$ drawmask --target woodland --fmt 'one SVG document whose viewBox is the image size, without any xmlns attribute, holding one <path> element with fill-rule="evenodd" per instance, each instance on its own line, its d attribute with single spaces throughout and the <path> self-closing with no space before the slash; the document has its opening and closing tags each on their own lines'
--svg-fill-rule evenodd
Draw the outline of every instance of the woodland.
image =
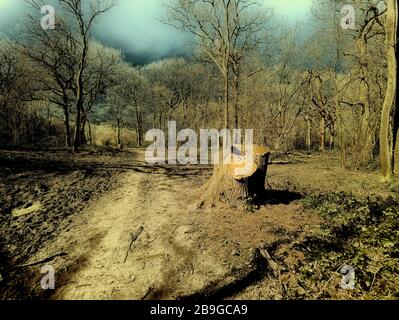
<svg viewBox="0 0 399 320">
<path fill-rule="evenodd" d="M 295 299 L 398 299 L 399 295 L 399 196 L 399 110 L 396 101 L 398 8 L 395 0 L 350 0 L 354 12 L 341 10 L 349 1 L 333 0 L 314 0 L 307 23 L 286 21 L 258 0 L 170 0 L 163 3 L 164 15 L 158 18 L 165 26 L 180 31 L 187 38 L 185 54 L 165 58 L 145 64 L 127 58 L 122 49 L 106 46 L 96 35 L 96 24 L 118 4 L 112 0 L 30 0 L 17 35 L 10 37 L 0 34 L 0 223 L 0 297 L 10 299 L 130 299 L 197 298 Z M 178 131 L 189 128 L 199 135 L 201 129 L 252 129 L 254 134 L 254 164 L 249 176 L 235 176 L 229 166 L 148 164 L 142 156 L 151 141 L 146 141 L 146 133 L 155 128 L 167 132 L 170 121 L 176 122 Z M 40 266 L 48 262 L 60 270 L 60 288 L 52 292 L 40 290 Z M 342 290 L 340 268 L 345 265 L 354 266 L 357 284 L 353 290 Z M 55 7 L 55 27 L 43 29 L 41 7 L 50 3 Z M 103 263 L 101 273 L 95 263 Z"/>
</svg>

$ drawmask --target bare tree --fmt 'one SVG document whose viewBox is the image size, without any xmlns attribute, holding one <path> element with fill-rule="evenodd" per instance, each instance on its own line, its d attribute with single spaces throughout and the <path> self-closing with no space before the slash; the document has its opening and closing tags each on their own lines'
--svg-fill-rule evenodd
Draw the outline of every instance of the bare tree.
<svg viewBox="0 0 399 320">
<path fill-rule="evenodd" d="M 195 76 L 193 72 L 191 63 L 181 58 L 177 59 L 166 59 L 152 64 L 146 67 L 145 71 L 149 78 L 155 86 L 154 92 L 158 97 L 161 103 L 160 116 L 163 120 L 159 123 L 162 128 L 171 120 L 174 112 L 180 107 L 188 107 L 191 101 L 191 98 L 196 86 Z"/>
<path fill-rule="evenodd" d="M 36 94 L 32 96 L 33 100 L 41 99 L 44 94 L 48 101 L 57 105 L 63 110 L 64 118 L 65 136 L 66 140 L 65 142 L 66 146 L 72 146 L 72 138 L 70 126 L 70 116 L 75 99 L 76 88 L 75 83 L 76 69 L 78 64 L 76 59 L 77 49 L 77 44 L 70 29 L 64 20 L 60 16 L 57 20 L 57 25 L 56 29 L 49 32 L 43 30 L 37 20 L 36 16 L 29 14 L 23 31 L 28 41 L 23 44 L 24 49 L 23 51 L 26 56 L 43 69 L 42 74 L 34 74 L 33 78 L 38 90 Z M 39 4 L 33 3 L 36 7 Z"/>
<path fill-rule="evenodd" d="M 111 9 L 114 5 L 115 1 L 109 0 L 97 0 L 89 2 L 89 8 L 82 10 L 82 0 L 60 0 L 64 6 L 66 11 L 75 18 L 78 37 L 78 43 L 80 44 L 79 53 L 79 59 L 78 68 L 75 80 L 76 90 L 76 107 L 75 105 L 76 112 L 75 131 L 73 149 L 76 153 L 81 145 L 81 118 L 84 111 L 84 96 L 85 88 L 84 73 L 87 66 L 87 62 L 90 44 L 90 40 L 92 37 L 92 31 L 94 24 L 98 17 Z"/>
<path fill-rule="evenodd" d="M 6 140 L 6 144 L 10 143 L 14 146 L 17 142 L 19 128 L 25 124 L 20 121 L 21 105 L 21 100 L 19 96 L 23 91 L 23 74 L 21 73 L 20 64 L 16 52 L 8 42 L 4 41 L 0 41 L 0 127 L 3 134 L 1 138 Z"/>
<path fill-rule="evenodd" d="M 120 137 L 120 131 L 122 126 L 128 124 L 132 118 L 136 132 L 137 146 L 141 147 L 144 140 L 144 130 L 145 118 L 148 112 L 150 102 L 154 104 L 154 101 L 150 101 L 151 93 L 147 79 L 142 75 L 140 71 L 135 69 L 130 65 L 125 63 L 119 65 L 117 76 L 112 86 L 108 88 L 106 92 L 107 94 L 108 111 L 111 116 L 117 123 L 118 137 L 118 144 L 121 144 Z"/>
<path fill-rule="evenodd" d="M 58 0 L 54 2 L 59 4 L 63 11 L 58 15 L 56 28 L 50 32 L 41 29 L 38 19 L 34 14 L 29 16 L 27 34 L 33 36 L 37 50 L 26 49 L 31 58 L 43 64 L 53 74 L 50 82 L 43 82 L 46 90 L 51 91 L 54 97 L 53 102 L 61 106 L 64 110 L 67 141 L 68 145 L 72 144 L 73 150 L 77 152 L 82 142 L 82 130 L 86 119 L 84 103 L 86 95 L 91 89 L 88 84 L 89 77 L 84 77 L 88 66 L 93 27 L 99 17 L 110 10 L 115 5 L 115 0 L 91 0 L 85 3 L 81 0 Z M 69 110 L 72 102 L 76 114 L 74 138 L 72 143 L 69 125 Z M 33 7 L 37 9 L 43 5 L 44 1 L 29 0 Z"/>
<path fill-rule="evenodd" d="M 238 102 L 239 68 L 240 62 L 247 52 L 255 48 L 260 41 L 261 32 L 264 22 L 264 12 L 260 9 L 258 2 L 249 0 L 205 0 L 195 1 L 177 0 L 173 5 L 167 5 L 168 12 L 167 23 L 178 29 L 188 32 L 194 35 L 200 48 L 200 53 L 202 58 L 215 64 L 219 70 L 223 78 L 224 84 L 224 126 L 229 129 L 230 121 L 230 112 L 229 108 L 230 92 L 230 72 L 233 68 L 234 78 L 234 87 L 236 90 L 235 105 L 236 123 L 238 120 Z"/>
<path fill-rule="evenodd" d="M 86 144 L 86 133 L 85 131 L 86 123 L 89 123 L 89 115 L 95 103 L 102 99 L 101 98 L 106 95 L 106 88 L 116 81 L 119 75 L 119 67 L 122 63 L 123 59 L 121 51 L 114 49 L 105 47 L 99 43 L 91 41 L 87 59 L 87 66 L 83 76 L 85 85 L 84 89 L 83 106 L 84 104 L 80 125 L 81 130 L 80 137 L 80 142 L 82 145 Z"/>
</svg>

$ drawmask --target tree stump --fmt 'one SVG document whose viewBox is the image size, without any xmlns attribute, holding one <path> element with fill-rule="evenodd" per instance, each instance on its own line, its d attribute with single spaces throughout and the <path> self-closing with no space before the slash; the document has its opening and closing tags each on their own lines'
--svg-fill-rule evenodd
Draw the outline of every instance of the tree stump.
<svg viewBox="0 0 399 320">
<path fill-rule="evenodd" d="M 201 199 L 198 207 L 207 206 L 214 206 L 219 202 L 225 203 L 232 207 L 240 207 L 244 206 L 249 198 L 253 199 L 264 194 L 265 190 L 265 183 L 270 152 L 268 148 L 263 146 L 253 145 L 253 160 L 250 164 L 248 157 L 241 156 L 242 153 L 236 147 L 232 154 L 233 162 L 230 164 L 223 164 L 215 165 L 212 176 L 204 186 L 200 188 L 201 195 Z M 243 174 L 237 173 L 237 169 L 242 169 L 247 165 L 249 169 Z"/>
</svg>

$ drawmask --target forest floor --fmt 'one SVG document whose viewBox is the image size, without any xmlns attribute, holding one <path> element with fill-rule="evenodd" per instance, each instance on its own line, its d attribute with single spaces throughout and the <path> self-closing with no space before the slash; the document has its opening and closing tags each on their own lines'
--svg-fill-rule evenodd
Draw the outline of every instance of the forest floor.
<svg viewBox="0 0 399 320">
<path fill-rule="evenodd" d="M 230 208 L 223 205 L 198 209 L 196 205 L 200 196 L 197 189 L 211 176 L 212 168 L 207 166 L 188 166 L 148 165 L 143 161 L 144 149 L 122 150 L 86 150 L 74 156 L 67 151 L 0 151 L 0 299 L 205 299 L 210 298 L 259 299 L 338 299 L 399 298 L 398 202 L 399 186 L 397 182 L 383 182 L 377 173 L 341 170 L 337 158 L 332 153 L 286 153 L 274 155 L 268 173 L 267 183 L 268 195 L 266 201 L 244 209 Z M 355 266 L 357 283 L 354 291 L 340 288 L 341 275 L 338 270 L 345 264 Z M 40 283 L 42 277 L 41 268 L 50 264 L 55 270 L 56 290 L 42 290 Z M 266 248 L 279 270 L 272 270 L 254 258 L 258 247 Z"/>
</svg>

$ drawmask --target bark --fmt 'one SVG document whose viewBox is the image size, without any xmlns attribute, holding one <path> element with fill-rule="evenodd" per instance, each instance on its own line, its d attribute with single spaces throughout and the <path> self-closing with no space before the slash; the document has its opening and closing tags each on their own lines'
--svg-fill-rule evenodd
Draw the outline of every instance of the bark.
<svg viewBox="0 0 399 320">
<path fill-rule="evenodd" d="M 346 167 L 346 145 L 344 128 L 343 119 L 341 112 L 340 110 L 339 112 L 338 121 L 339 130 L 339 134 L 340 154 L 340 161 L 341 167 L 342 169 Z"/>
<path fill-rule="evenodd" d="M 397 105 L 396 108 L 394 124 L 394 138 L 395 136 L 394 145 L 394 172 L 395 176 L 399 177 L 399 109 Z"/>
<path fill-rule="evenodd" d="M 119 149 L 122 149 L 121 132 L 121 125 L 119 120 L 117 120 L 117 144 Z"/>
<path fill-rule="evenodd" d="M 306 127 L 307 125 L 306 132 L 306 146 L 308 150 L 311 150 L 311 121 L 309 116 L 306 116 L 305 121 L 306 119 Z"/>
<path fill-rule="evenodd" d="M 319 150 L 321 151 L 325 151 L 325 118 L 323 117 L 321 117 L 320 124 L 320 130 L 319 135 L 320 143 Z"/>
<path fill-rule="evenodd" d="M 136 106 L 135 108 L 136 120 L 136 130 L 137 146 L 140 147 L 141 147 L 143 143 L 144 128 L 143 121 L 144 123 L 143 117 L 144 119 L 144 112 L 141 110 Z"/>
<path fill-rule="evenodd" d="M 72 145 L 71 133 L 70 126 L 70 118 L 69 111 L 68 107 L 64 107 L 64 119 L 65 137 L 65 143 L 66 147 L 71 147 Z"/>
<path fill-rule="evenodd" d="M 265 189 L 265 182 L 270 152 L 269 148 L 254 145 L 254 156 L 253 169 L 250 174 L 243 176 L 237 176 L 235 170 L 238 166 L 235 164 L 225 164 L 215 165 L 213 174 L 209 181 L 200 189 L 201 193 L 201 198 L 199 207 L 206 206 L 214 206 L 221 202 L 232 207 L 243 207 L 246 203 L 249 197 L 254 198 L 264 195 Z"/>
<path fill-rule="evenodd" d="M 224 76 L 224 104 L 225 108 L 224 113 L 224 123 L 225 129 L 229 129 L 229 98 L 230 94 L 229 83 L 229 68 L 228 64 L 227 64 Z"/>
<path fill-rule="evenodd" d="M 360 64 L 361 80 L 359 86 L 359 101 L 361 102 L 362 108 L 360 123 L 354 157 L 354 162 L 357 167 L 360 168 L 372 161 L 373 153 L 373 131 L 371 127 L 370 92 L 370 87 L 368 81 L 368 77 L 367 70 L 368 66 L 367 59 L 367 44 L 362 33 L 356 41 Z"/>
<path fill-rule="evenodd" d="M 74 152 L 78 152 L 80 145 L 80 126 L 81 112 L 81 108 L 77 106 L 77 110 L 75 124 L 75 130 L 74 137 L 73 150 Z"/>
<path fill-rule="evenodd" d="M 87 122 L 88 128 L 89 138 L 89 142 L 91 147 L 93 144 L 92 134 L 91 129 L 91 125 L 88 119 Z"/>
<path fill-rule="evenodd" d="M 136 142 L 138 147 L 141 147 L 143 144 L 144 131 L 142 127 L 140 126 L 136 128 Z"/>
<path fill-rule="evenodd" d="M 240 78 L 239 63 L 234 61 L 233 66 L 233 71 L 234 77 L 233 81 L 234 95 L 234 128 L 238 129 L 239 127 L 239 89 L 240 83 L 239 76 Z"/>
<path fill-rule="evenodd" d="M 396 0 L 388 0 L 387 4 L 386 23 L 386 44 L 388 67 L 388 74 L 387 91 L 382 110 L 381 116 L 380 139 L 380 156 L 381 172 L 384 177 L 388 179 L 391 177 L 392 173 L 390 140 L 390 124 L 391 112 L 393 107 L 396 90 L 396 73 L 397 63 L 395 54 L 397 19 L 397 5 Z"/>
<path fill-rule="evenodd" d="M 80 134 L 80 146 L 83 146 L 87 144 L 86 132 L 86 128 L 87 118 L 84 110 L 81 110 L 81 117 Z"/>
<path fill-rule="evenodd" d="M 85 67 L 86 61 L 87 50 L 88 50 L 87 44 L 86 42 L 83 49 L 83 53 L 81 59 L 79 71 L 77 77 L 77 90 L 76 97 L 77 95 L 76 112 L 76 118 L 75 131 L 73 149 L 74 152 L 78 152 L 79 148 L 81 145 L 81 126 L 82 114 L 82 110 L 84 110 L 84 86 L 83 75 Z"/>
<path fill-rule="evenodd" d="M 329 149 L 332 150 L 334 149 L 335 139 L 335 131 L 333 123 L 329 128 Z"/>
<path fill-rule="evenodd" d="M 394 139 L 395 137 L 394 146 L 394 173 L 396 177 L 399 177 L 399 104 L 397 100 L 396 103 L 396 108 L 394 122 L 393 129 L 394 127 Z M 396 40 L 395 52 L 396 58 L 396 64 L 398 60 L 398 52 L 397 48 L 398 44 Z M 398 33 L 398 23 L 396 23 L 396 36 Z M 396 79 L 398 79 L 398 68 L 396 68 Z M 396 15 L 398 15 L 398 11 L 396 8 Z"/>
<path fill-rule="evenodd" d="M 341 59 L 341 30 L 339 24 L 337 24 L 337 28 L 336 32 L 337 38 L 336 37 L 337 43 L 336 55 L 335 66 L 335 77 L 334 75 L 336 93 L 335 94 L 334 101 L 336 113 L 337 123 L 339 134 L 340 161 L 340 164 L 342 169 L 346 167 L 346 146 L 345 137 L 344 124 L 341 106 L 339 101 L 340 99 L 340 91 L 338 77 L 338 70 L 340 65 Z M 337 12 L 334 12 L 334 20 L 337 20 L 336 16 Z"/>
</svg>

